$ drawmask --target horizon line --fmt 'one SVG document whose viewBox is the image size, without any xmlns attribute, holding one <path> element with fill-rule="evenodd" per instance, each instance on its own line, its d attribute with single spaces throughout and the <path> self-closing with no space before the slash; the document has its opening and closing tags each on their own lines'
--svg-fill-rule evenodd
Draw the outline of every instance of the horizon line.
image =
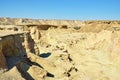
<svg viewBox="0 0 120 80">
<path fill-rule="evenodd" d="M 78 19 L 52 19 L 40 18 L 32 18 L 28 17 L 30 18 L 26 17 L 0 17 L 0 18 L 4 18 L 17 19 L 26 19 L 39 20 L 60 20 L 73 21 L 120 21 L 120 19 L 88 19 L 84 20 Z"/>
</svg>

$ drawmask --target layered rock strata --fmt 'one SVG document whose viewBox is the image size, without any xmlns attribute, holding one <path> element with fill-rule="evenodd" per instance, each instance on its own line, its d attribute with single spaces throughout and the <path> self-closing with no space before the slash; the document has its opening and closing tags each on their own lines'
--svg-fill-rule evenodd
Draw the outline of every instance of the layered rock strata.
<svg viewBox="0 0 120 80">
<path fill-rule="evenodd" d="M 8 79 L 18 79 L 18 78 L 22 80 L 26 79 L 27 80 L 119 80 L 120 78 L 120 49 L 119 51 L 120 45 L 119 46 L 120 36 L 120 21 L 86 21 L 80 22 L 82 21 L 54 20 L 42 20 L 22 19 L 1 18 L 0 21 L 2 27 L 0 27 L 0 68 L 8 68 L 8 71 L 3 71 L 2 76 L 0 72 L 0 80 L 4 80 L 5 75 Z M 15 76 L 8 74 L 12 74 L 16 73 Z"/>
</svg>

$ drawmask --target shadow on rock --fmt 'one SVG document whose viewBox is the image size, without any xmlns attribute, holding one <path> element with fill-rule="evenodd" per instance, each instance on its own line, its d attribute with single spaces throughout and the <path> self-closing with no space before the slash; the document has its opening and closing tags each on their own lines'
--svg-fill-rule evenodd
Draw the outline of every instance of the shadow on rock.
<svg viewBox="0 0 120 80">
<path fill-rule="evenodd" d="M 43 53 L 39 55 L 40 57 L 45 58 L 49 57 L 51 54 L 50 52 L 46 53 Z"/>
</svg>

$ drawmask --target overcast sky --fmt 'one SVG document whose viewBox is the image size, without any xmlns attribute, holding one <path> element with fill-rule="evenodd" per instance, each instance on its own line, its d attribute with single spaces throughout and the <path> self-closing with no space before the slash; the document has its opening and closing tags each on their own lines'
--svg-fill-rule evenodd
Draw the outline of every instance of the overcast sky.
<svg viewBox="0 0 120 80">
<path fill-rule="evenodd" d="M 80 20 L 113 20 L 120 20 L 120 0 L 0 0 L 0 17 L 4 17 L 19 18 L 26 18 L 43 19 L 61 19 Z"/>
</svg>

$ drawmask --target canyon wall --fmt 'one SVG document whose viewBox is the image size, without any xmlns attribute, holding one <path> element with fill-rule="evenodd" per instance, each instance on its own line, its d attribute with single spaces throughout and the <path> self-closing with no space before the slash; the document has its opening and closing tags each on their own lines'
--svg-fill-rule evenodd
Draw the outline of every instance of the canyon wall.
<svg viewBox="0 0 120 80">
<path fill-rule="evenodd" d="M 0 59 L 1 59 L 0 62 L 0 68 L 7 68 L 6 57 L 19 56 L 25 53 L 25 50 L 22 44 L 24 41 L 24 36 L 23 38 L 24 32 L 20 32 L 6 31 L 7 32 L 0 31 L 1 35 L 0 33 L 0 40 L 1 38 L 0 43 L 0 56 L 1 54 Z"/>
<path fill-rule="evenodd" d="M 119 25 L 120 27 L 120 20 L 95 20 L 87 21 L 71 20 L 47 20 L 31 19 L 27 19 L 11 18 L 0 18 L 0 29 L 3 30 L 17 30 L 21 31 L 26 30 L 28 31 L 30 27 L 36 27 L 40 29 L 41 30 L 46 30 L 52 27 L 55 28 L 71 28 L 79 30 L 82 32 L 100 32 L 102 30 L 109 30 L 111 31 L 116 30 L 120 30 Z"/>
<path fill-rule="evenodd" d="M 82 29 L 79 31 L 84 32 L 99 32 L 103 30 L 116 31 L 120 30 L 120 21 L 114 21 L 100 20 L 102 21 L 99 20 L 97 21 L 85 21 L 85 26 L 80 28 Z"/>
<path fill-rule="evenodd" d="M 119 41 L 120 43 L 120 21 L 110 21 L 106 20 L 90 21 L 66 20 L 42 20 L 28 19 L 24 19 L 0 18 L 0 68 L 7 68 L 8 70 L 1 74 L 0 72 L 0 79 L 3 80 L 7 77 L 8 79 L 5 80 L 9 80 L 9 78 L 13 79 L 30 80 L 119 80 L 120 78 L 120 46 Z M 9 74 L 13 73 L 15 76 Z"/>
</svg>

